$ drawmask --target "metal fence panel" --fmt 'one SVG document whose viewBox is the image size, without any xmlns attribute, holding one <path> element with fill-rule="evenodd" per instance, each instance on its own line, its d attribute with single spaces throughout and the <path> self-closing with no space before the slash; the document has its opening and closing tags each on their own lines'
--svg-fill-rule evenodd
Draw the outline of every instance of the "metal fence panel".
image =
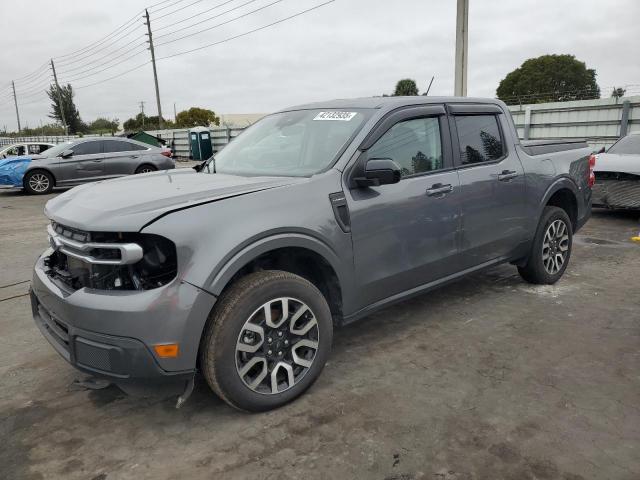
<svg viewBox="0 0 640 480">
<path fill-rule="evenodd" d="M 557 138 L 586 139 L 590 146 L 595 149 L 613 144 L 623 132 L 640 132 L 640 95 L 618 98 L 608 98 L 524 105 L 513 105 L 509 107 L 520 138 L 537 139 L 553 139 Z M 174 154 L 180 158 L 190 158 L 189 129 L 173 129 L 171 130 L 148 130 L 147 133 L 163 139 L 174 150 Z M 243 131 L 243 127 L 215 127 L 210 129 L 213 152 L 219 151 Z M 0 146 L 25 141 L 57 143 L 78 138 L 78 136 L 41 136 L 39 137 L 0 137 Z M 623 111 L 626 107 L 629 110 L 625 127 Z"/>
</svg>

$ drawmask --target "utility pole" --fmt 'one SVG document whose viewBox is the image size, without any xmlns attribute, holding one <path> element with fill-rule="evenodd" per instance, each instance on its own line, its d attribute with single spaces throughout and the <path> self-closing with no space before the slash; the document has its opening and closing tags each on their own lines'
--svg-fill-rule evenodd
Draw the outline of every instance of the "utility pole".
<svg viewBox="0 0 640 480">
<path fill-rule="evenodd" d="M 176 110 L 176 105 L 175 101 L 173 105 L 174 113 L 174 123 L 176 120 L 177 115 Z"/>
<path fill-rule="evenodd" d="M 144 111 L 144 101 L 140 101 L 140 105 L 142 118 L 142 126 L 144 127 L 145 118 Z"/>
<path fill-rule="evenodd" d="M 468 54 L 468 18 L 469 0 L 457 0 L 456 35 L 455 66 L 454 96 L 467 96 L 467 76 Z"/>
<path fill-rule="evenodd" d="M 147 9 L 145 9 L 145 13 L 146 23 L 148 29 L 149 45 L 149 49 L 151 53 L 151 57 L 154 77 L 156 97 L 158 113 L 158 126 L 160 130 L 164 128 L 163 122 L 158 81 L 154 49 L 149 14 Z"/>
<path fill-rule="evenodd" d="M 16 113 L 18 129 L 18 133 L 20 133 L 21 129 L 21 127 L 19 113 L 15 88 L 15 84 L 13 80 L 12 81 L 12 85 L 14 101 Z"/>
<path fill-rule="evenodd" d="M 65 117 L 64 108 L 60 87 L 58 83 L 57 77 L 54 64 L 53 59 L 51 59 L 51 66 L 54 78 L 59 105 L 62 122 L 65 130 L 65 134 L 68 135 L 68 129 Z"/>
</svg>

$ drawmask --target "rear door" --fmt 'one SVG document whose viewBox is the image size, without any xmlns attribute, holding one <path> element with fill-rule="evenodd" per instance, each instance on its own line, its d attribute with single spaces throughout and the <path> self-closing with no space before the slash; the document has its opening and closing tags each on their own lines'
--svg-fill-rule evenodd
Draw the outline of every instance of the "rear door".
<svg viewBox="0 0 640 480">
<path fill-rule="evenodd" d="M 457 167 L 461 186 L 462 235 L 461 258 L 466 268 L 478 266 L 496 259 L 510 257 L 527 238 L 525 181 L 523 166 L 512 145 L 507 144 L 505 132 L 511 127 L 501 109 L 494 105 L 465 105 L 457 104 L 448 106 Z"/>
<path fill-rule="evenodd" d="M 86 140 L 68 147 L 73 153 L 70 157 L 66 158 L 59 157 L 58 165 L 55 174 L 59 184 L 72 184 L 98 180 L 102 179 L 104 175 L 104 166 L 101 140 Z"/>
<path fill-rule="evenodd" d="M 114 177 L 133 174 L 138 166 L 143 163 L 145 156 L 149 151 L 149 148 L 124 139 L 103 139 L 104 144 L 106 175 L 110 177 Z"/>
<path fill-rule="evenodd" d="M 444 277 L 457 271 L 456 258 L 458 250 L 460 188 L 457 171 L 453 167 L 448 124 L 443 106 L 416 107 L 389 115 L 397 117 L 358 161 L 374 158 L 391 158 L 402 168 L 400 183 L 362 188 L 352 188 L 345 194 L 350 214 L 356 278 L 362 293 L 360 307 L 370 304 Z"/>
</svg>

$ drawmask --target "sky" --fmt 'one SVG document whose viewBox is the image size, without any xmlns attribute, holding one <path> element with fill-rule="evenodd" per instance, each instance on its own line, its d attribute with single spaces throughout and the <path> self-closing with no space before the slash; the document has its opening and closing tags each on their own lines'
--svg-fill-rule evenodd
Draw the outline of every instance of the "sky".
<svg viewBox="0 0 640 480">
<path fill-rule="evenodd" d="M 178 112 L 195 105 L 222 113 L 268 113 L 297 103 L 392 93 L 397 79 L 415 78 L 422 94 L 433 76 L 432 95 L 453 95 L 456 0 L 339 0 L 273 26 L 225 41 L 318 5 L 328 0 L 125 0 L 90 1 L 74 0 L 31 0 L 27 2 L 3 2 L 0 25 L 3 36 L 0 52 L 0 129 L 16 130 L 16 119 L 10 82 L 15 79 L 22 126 L 36 127 L 49 121 L 50 103 L 44 92 L 51 79 L 46 63 L 53 57 L 60 82 L 72 84 L 76 91 L 75 102 L 85 122 L 100 117 L 127 119 L 139 113 L 142 100 L 147 115 L 158 114 L 149 51 L 145 49 L 142 10 L 149 6 L 156 53 L 163 117 L 173 119 L 174 103 Z M 493 97 L 500 79 L 527 59 L 541 55 L 571 53 L 596 71 L 601 88 L 640 83 L 640 62 L 638 58 L 640 6 L 639 0 L 470 0 L 468 95 Z M 144 66 L 116 78 L 108 79 L 140 65 Z M 185 53 L 212 43 L 216 45 Z"/>
</svg>

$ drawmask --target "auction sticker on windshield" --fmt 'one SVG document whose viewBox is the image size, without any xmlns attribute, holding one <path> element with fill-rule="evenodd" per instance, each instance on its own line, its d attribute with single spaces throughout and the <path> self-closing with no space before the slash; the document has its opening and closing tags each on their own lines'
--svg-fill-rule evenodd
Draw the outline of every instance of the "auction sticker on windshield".
<svg viewBox="0 0 640 480">
<path fill-rule="evenodd" d="M 345 121 L 349 121 L 358 114 L 355 112 L 333 111 L 328 111 L 326 112 L 319 112 L 313 120 L 326 120 Z"/>
</svg>

